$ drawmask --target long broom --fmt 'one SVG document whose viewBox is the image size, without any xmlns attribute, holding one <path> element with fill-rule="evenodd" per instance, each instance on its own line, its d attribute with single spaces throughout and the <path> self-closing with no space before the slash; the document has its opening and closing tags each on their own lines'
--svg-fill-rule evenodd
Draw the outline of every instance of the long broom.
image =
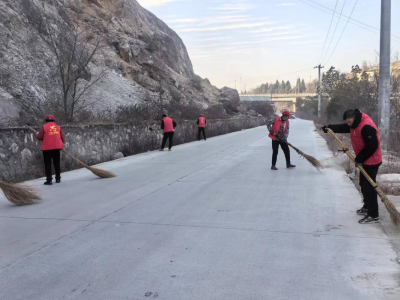
<svg viewBox="0 0 400 300">
<path fill-rule="evenodd" d="M 63 149 L 61 150 L 68 156 L 83 166 L 97 176 L 101 178 L 110 178 L 115 177 L 117 176 L 113 173 L 109 171 L 104 170 L 92 167 L 89 166 L 84 163 L 78 159 L 73 156 Z M 36 134 L 37 131 L 35 129 L 31 128 L 30 129 Z"/>
<path fill-rule="evenodd" d="M 92 167 L 91 167 L 87 165 L 64 150 L 62 150 L 65 154 L 83 166 L 92 172 L 92 173 L 101 178 L 110 178 L 115 177 L 117 176 L 113 173 L 105 170 Z"/>
<path fill-rule="evenodd" d="M 286 144 L 295 150 L 299 155 L 303 157 L 312 165 L 319 171 L 324 168 L 322 164 L 314 157 L 306 154 L 299 149 L 294 146 L 288 142 L 283 140 L 278 137 L 276 137 L 278 141 Z"/>
<path fill-rule="evenodd" d="M 39 200 L 41 200 L 41 198 L 34 188 L 32 187 L 21 184 L 16 184 L 0 181 L 0 188 L 3 193 L 8 200 L 14 204 L 19 206 L 24 205 L 34 204 Z"/>
<path fill-rule="evenodd" d="M 394 225 L 399 225 L 400 223 L 400 214 L 397 210 L 395 206 L 387 197 L 378 186 L 371 178 L 362 166 L 357 165 L 360 171 L 365 177 L 373 187 L 374 187 L 385 206 L 390 215 L 391 220 Z M 351 161 L 355 162 L 355 158 L 351 152 L 350 152 L 346 146 L 337 136 L 331 129 L 327 128 L 327 130 L 328 134 L 332 136 L 336 141 L 345 153 L 347 154 Z"/>
</svg>

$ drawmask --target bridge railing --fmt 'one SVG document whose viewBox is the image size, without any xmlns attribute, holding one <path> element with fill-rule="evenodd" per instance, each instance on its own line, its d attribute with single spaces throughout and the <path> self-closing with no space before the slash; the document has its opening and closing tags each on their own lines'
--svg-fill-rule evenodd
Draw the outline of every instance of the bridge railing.
<svg viewBox="0 0 400 300">
<path fill-rule="evenodd" d="M 243 97 L 241 96 L 246 97 L 246 96 L 253 97 L 271 97 L 271 95 L 272 95 L 272 98 L 277 97 L 302 97 L 311 96 L 315 96 L 318 94 L 314 93 L 299 93 L 299 94 L 241 94 L 238 96 Z"/>
</svg>

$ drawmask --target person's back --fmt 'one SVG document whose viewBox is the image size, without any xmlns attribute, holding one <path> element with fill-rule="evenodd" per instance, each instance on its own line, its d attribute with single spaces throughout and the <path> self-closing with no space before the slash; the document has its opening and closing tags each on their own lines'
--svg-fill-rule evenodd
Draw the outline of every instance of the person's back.
<svg viewBox="0 0 400 300">
<path fill-rule="evenodd" d="M 42 130 L 43 128 L 43 135 L 42 150 L 62 150 L 63 148 L 63 140 L 61 127 L 54 122 L 47 122 L 47 123 L 43 125 Z"/>
<path fill-rule="evenodd" d="M 166 116 L 163 120 L 164 126 L 164 132 L 174 132 L 174 122 L 171 118 L 167 117 Z"/>
<path fill-rule="evenodd" d="M 36 137 L 38 140 L 42 140 L 42 148 L 44 160 L 46 176 L 46 180 L 45 185 L 52 185 L 52 171 L 51 167 L 52 161 L 55 169 L 56 181 L 58 184 L 61 180 L 60 161 L 60 152 L 64 146 L 64 136 L 61 127 L 55 123 L 55 117 L 49 114 L 46 118 L 46 124 L 43 125 L 39 132 L 37 132 Z"/>
<path fill-rule="evenodd" d="M 207 127 L 206 126 L 206 120 L 204 116 L 202 115 L 201 115 L 198 120 L 197 125 L 198 123 L 198 127 L 203 128 Z"/>
<path fill-rule="evenodd" d="M 197 121 L 198 129 L 198 140 L 200 140 L 201 133 L 203 133 L 204 139 L 205 141 L 206 139 L 206 135 L 205 131 L 206 123 L 206 118 L 201 114 Z"/>
<path fill-rule="evenodd" d="M 174 129 L 177 125 L 175 121 L 168 117 L 164 114 L 162 117 L 161 125 L 161 129 L 163 129 L 164 133 L 164 134 L 160 151 L 163 151 L 166 143 L 167 139 L 169 140 L 169 151 L 171 151 L 172 147 L 174 131 Z"/>
</svg>

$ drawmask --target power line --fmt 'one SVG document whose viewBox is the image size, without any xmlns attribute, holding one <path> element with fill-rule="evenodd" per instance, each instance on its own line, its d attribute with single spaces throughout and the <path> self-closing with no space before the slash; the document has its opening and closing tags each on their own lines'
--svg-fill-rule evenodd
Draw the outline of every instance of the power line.
<svg viewBox="0 0 400 300">
<path fill-rule="evenodd" d="M 374 27 L 368 24 L 357 20 L 345 15 L 343 15 L 343 17 L 348 18 L 349 18 L 353 21 L 363 25 L 371 28 L 372 29 L 380 31 L 379 30 L 379 28 Z M 324 8 L 330 11 L 332 11 L 333 10 L 328 7 L 323 5 L 314 0 L 307 0 L 307 1 L 314 3 L 319 6 Z M 399 37 L 392 35 L 395 37 L 400 38 L 400 37 Z"/>
<path fill-rule="evenodd" d="M 330 31 L 332 23 L 333 23 L 333 21 L 335 14 L 333 14 L 332 17 L 329 27 L 328 31 L 324 44 L 321 54 L 318 61 L 319 63 L 322 57 L 323 53 L 324 52 L 326 43 L 329 36 Z M 336 12 L 336 8 L 338 3 L 338 0 L 336 0 L 336 3 L 334 11 Z"/>
<path fill-rule="evenodd" d="M 323 62 L 324 61 L 328 53 L 335 34 L 341 17 L 343 10 L 347 1 L 348 0 L 345 0 L 342 7 L 339 17 L 336 24 L 335 29 L 331 38 L 329 45 L 323 58 Z"/>
<path fill-rule="evenodd" d="M 328 14 L 332 15 L 332 9 L 325 6 L 315 1 L 311 0 L 298 0 L 301 2 L 317 9 Z M 352 24 L 379 35 L 380 29 L 377 28 L 352 18 L 349 19 L 352 20 L 348 22 Z M 345 21 L 348 20 L 348 16 L 343 15 L 340 19 Z M 396 39 L 400 41 L 400 37 L 392 34 L 391 36 Z M 310 1 L 311 3 L 307 2 L 305 1 Z M 313 4 L 312 3 L 315 3 L 315 5 Z"/>
<path fill-rule="evenodd" d="M 343 35 L 345 30 L 346 30 L 347 26 L 352 15 L 359 0 L 357 0 L 355 3 L 347 22 L 339 38 L 339 39 L 336 44 L 335 47 L 330 56 L 326 62 L 326 64 L 329 62 L 335 51 Z"/>
</svg>

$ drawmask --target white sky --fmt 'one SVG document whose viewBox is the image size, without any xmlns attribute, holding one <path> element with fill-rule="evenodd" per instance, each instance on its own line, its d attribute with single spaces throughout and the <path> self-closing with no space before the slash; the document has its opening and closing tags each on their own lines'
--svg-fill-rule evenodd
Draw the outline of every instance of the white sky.
<svg viewBox="0 0 400 300">
<path fill-rule="evenodd" d="M 312 68 L 320 62 L 324 65 L 326 71 L 331 65 L 347 73 L 353 65 L 362 64 L 363 60 L 370 62 L 374 61 L 379 50 L 380 0 L 227 0 L 139 0 L 139 3 L 165 22 L 182 38 L 187 48 L 196 73 L 218 87 L 226 86 L 235 87 L 242 90 L 254 87 L 262 83 L 288 80 L 293 84 L 298 76 L 307 81 L 317 77 L 317 70 Z M 400 16 L 400 0 L 392 0 L 392 36 L 392 52 L 400 51 L 400 19 L 394 16 Z M 332 19 L 332 15 L 336 5 L 336 17 Z M 347 24 L 348 18 L 352 13 L 352 20 Z M 329 37 L 327 34 L 332 20 Z"/>
</svg>

